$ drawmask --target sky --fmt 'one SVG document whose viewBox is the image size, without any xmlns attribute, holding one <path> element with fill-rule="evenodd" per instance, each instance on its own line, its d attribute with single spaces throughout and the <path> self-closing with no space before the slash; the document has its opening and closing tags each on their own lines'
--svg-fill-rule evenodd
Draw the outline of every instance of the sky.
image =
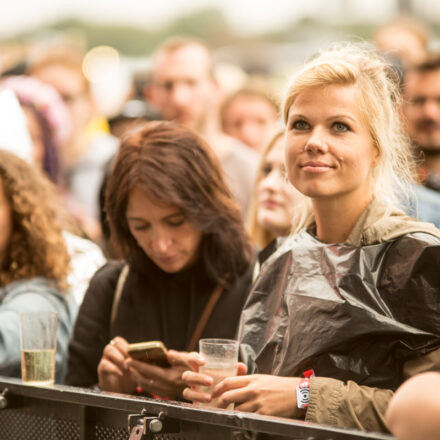
<svg viewBox="0 0 440 440">
<path fill-rule="evenodd" d="M 294 20 L 309 15 L 324 17 L 337 21 L 349 20 L 384 21 L 392 17 L 396 9 L 397 0 L 308 0 L 301 2 L 293 0 L 14 0 L 10 1 L 2 0 L 0 19 L 0 37 L 6 38 L 50 22 L 73 17 L 103 23 L 131 24 L 153 28 L 158 27 L 178 16 L 201 8 L 216 7 L 222 10 L 233 27 L 244 34 L 250 34 L 273 30 Z M 440 2 L 433 0 L 418 0 L 418 4 L 430 5 L 430 13 L 437 13 L 440 17 Z"/>
</svg>

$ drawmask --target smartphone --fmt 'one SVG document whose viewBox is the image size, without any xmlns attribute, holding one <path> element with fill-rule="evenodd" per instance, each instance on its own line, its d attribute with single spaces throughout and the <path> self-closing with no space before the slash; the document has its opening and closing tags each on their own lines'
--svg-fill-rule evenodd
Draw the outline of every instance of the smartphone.
<svg viewBox="0 0 440 440">
<path fill-rule="evenodd" d="M 162 367 L 170 367 L 167 357 L 167 349 L 161 341 L 150 341 L 138 343 L 129 344 L 127 351 L 130 357 L 134 359 L 138 360 L 152 364 Z"/>
</svg>

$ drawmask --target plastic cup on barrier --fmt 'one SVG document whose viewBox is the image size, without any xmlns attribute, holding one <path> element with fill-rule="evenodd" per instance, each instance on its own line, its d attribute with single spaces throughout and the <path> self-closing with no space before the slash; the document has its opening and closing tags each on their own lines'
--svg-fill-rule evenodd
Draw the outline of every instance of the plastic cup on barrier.
<svg viewBox="0 0 440 440">
<path fill-rule="evenodd" d="M 20 313 L 20 330 L 21 352 L 21 361 L 22 379 L 25 384 L 34 385 L 50 385 L 54 383 L 55 379 L 55 362 L 57 338 L 57 312 L 50 311 L 48 312 L 32 312 Z"/>
<path fill-rule="evenodd" d="M 199 342 L 200 353 L 206 361 L 206 364 L 202 366 L 199 370 L 202 373 L 211 376 L 214 381 L 213 385 L 209 387 L 200 387 L 200 391 L 208 393 L 212 393 L 214 387 L 225 378 L 237 375 L 237 370 L 239 341 L 228 339 L 201 339 Z M 218 407 L 218 399 L 213 399 L 211 402 L 202 404 L 205 406 L 214 407 Z M 232 404 L 226 409 L 233 409 L 233 404 Z"/>
</svg>

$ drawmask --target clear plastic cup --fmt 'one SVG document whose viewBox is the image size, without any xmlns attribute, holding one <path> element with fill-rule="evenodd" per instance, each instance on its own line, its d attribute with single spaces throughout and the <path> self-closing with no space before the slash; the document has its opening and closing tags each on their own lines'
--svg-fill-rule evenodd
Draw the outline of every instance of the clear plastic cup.
<svg viewBox="0 0 440 440">
<path fill-rule="evenodd" d="M 20 330 L 22 379 L 24 383 L 32 385 L 50 385 L 54 383 L 55 379 L 55 362 L 57 338 L 57 312 L 50 311 L 48 312 L 32 312 L 20 313 Z"/>
<path fill-rule="evenodd" d="M 239 341 L 228 339 L 201 339 L 199 342 L 199 352 L 207 362 L 198 370 L 202 373 L 211 376 L 214 381 L 213 385 L 209 387 L 200 387 L 200 391 L 208 393 L 212 393 L 214 387 L 225 378 L 237 375 L 237 370 Z M 218 399 L 213 399 L 211 402 L 202 404 L 205 406 L 212 407 L 218 407 Z M 233 404 L 232 404 L 226 409 L 233 409 Z"/>
</svg>

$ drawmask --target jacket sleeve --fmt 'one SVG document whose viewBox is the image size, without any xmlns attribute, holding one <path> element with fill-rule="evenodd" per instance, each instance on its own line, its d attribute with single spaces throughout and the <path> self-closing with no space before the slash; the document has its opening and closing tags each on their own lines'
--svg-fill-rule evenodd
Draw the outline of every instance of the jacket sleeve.
<svg viewBox="0 0 440 440">
<path fill-rule="evenodd" d="M 58 315 L 57 346 L 56 361 L 56 379 L 57 383 L 63 382 L 65 371 L 65 363 L 67 355 L 67 347 L 70 336 L 70 332 L 72 324 L 72 317 L 67 311 L 67 307 L 63 301 L 52 294 L 50 290 L 43 292 L 40 288 L 34 291 L 30 283 L 29 287 L 23 290 L 20 294 L 14 295 L 12 299 L 3 302 L 0 307 L 0 374 L 7 376 L 20 377 L 21 365 L 20 333 L 19 326 L 19 312 L 50 311 L 56 311 Z"/>
<path fill-rule="evenodd" d="M 388 432 L 385 422 L 385 413 L 389 402 L 393 395 L 393 391 L 384 389 L 361 386 L 351 381 L 345 383 L 339 380 L 321 377 L 311 378 L 310 395 L 310 401 L 306 416 L 306 421 L 334 426 L 340 426 L 369 431 Z M 440 370 L 440 348 L 426 355 L 407 362 L 404 366 L 404 374 L 412 375 L 431 370 Z"/>
<path fill-rule="evenodd" d="M 385 412 L 389 401 L 393 395 L 393 391 L 357 385 L 354 381 L 343 382 L 332 378 L 315 377 L 311 379 L 310 394 L 310 401 L 306 416 L 306 421 L 328 425 L 380 432 L 386 432 L 387 430 L 384 419 Z"/>
<path fill-rule="evenodd" d="M 122 266 L 115 263 L 109 263 L 99 270 L 93 277 L 87 290 L 76 320 L 72 339 L 69 345 L 69 353 L 66 380 L 67 385 L 87 387 L 95 385 L 98 381 L 97 368 L 102 356 L 103 349 L 110 339 L 110 317 L 113 298 L 118 277 Z"/>
</svg>

